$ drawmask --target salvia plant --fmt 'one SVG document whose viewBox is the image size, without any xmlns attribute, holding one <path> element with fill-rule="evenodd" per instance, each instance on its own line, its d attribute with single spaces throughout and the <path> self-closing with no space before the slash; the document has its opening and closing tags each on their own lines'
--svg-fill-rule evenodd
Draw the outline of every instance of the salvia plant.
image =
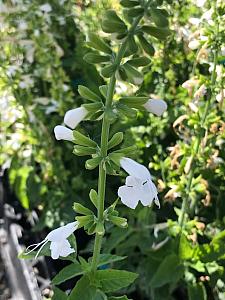
<svg viewBox="0 0 225 300">
<path fill-rule="evenodd" d="M 89 49 L 88 53 L 83 57 L 86 62 L 97 65 L 98 70 L 107 83 L 92 90 L 85 86 L 79 84 L 78 91 L 80 95 L 87 102 L 79 107 L 67 111 L 64 117 L 64 125 L 55 126 L 54 133 L 57 140 L 64 140 L 74 143 L 73 153 L 78 156 L 90 156 L 85 163 L 85 168 L 90 171 L 98 168 L 98 189 L 91 189 L 89 195 L 93 210 L 75 201 L 73 208 L 77 215 L 75 221 L 51 231 L 44 240 L 37 244 L 31 245 L 20 257 L 24 258 L 37 257 L 43 255 L 49 255 L 54 259 L 66 259 L 72 262 L 54 277 L 52 282 L 55 286 L 75 276 L 82 276 L 68 295 L 56 287 L 54 299 L 84 300 L 95 299 L 126 300 L 127 296 L 112 296 L 113 293 L 130 285 L 139 275 L 126 270 L 106 269 L 98 268 L 114 262 L 124 260 L 125 257 L 101 252 L 103 240 L 109 223 L 127 230 L 128 224 L 127 219 L 119 214 L 116 206 L 119 201 L 133 210 L 140 201 L 143 206 L 150 206 L 154 203 L 160 208 L 157 190 L 148 168 L 133 160 L 137 147 L 133 145 L 124 147 L 120 146 L 123 142 L 123 131 L 111 132 L 111 126 L 120 120 L 136 118 L 138 111 L 147 111 L 159 117 L 166 111 L 167 105 L 164 100 L 157 98 L 151 98 L 145 94 L 136 93 L 132 95 L 120 97 L 115 91 L 117 81 L 124 81 L 136 86 L 142 85 L 143 79 L 142 68 L 149 65 L 155 51 L 153 42 L 154 38 L 165 41 L 171 33 L 168 27 L 168 12 L 161 7 L 163 0 L 120 0 L 123 9 L 120 16 L 113 10 L 107 10 L 102 17 L 101 24 L 104 36 L 92 32 L 88 33 L 86 42 Z M 87 260 L 78 255 L 74 231 L 84 228 L 88 235 L 94 235 L 94 242 L 93 255 Z M 105 207 L 106 192 L 106 186 L 110 181 L 110 176 L 120 176 L 125 173 L 127 175 L 124 185 L 118 187 L 118 194 L 106 201 L 110 203 L 109 207 Z M 100 139 L 76 127 L 86 120 L 93 122 L 101 122 L 101 132 Z"/>
</svg>

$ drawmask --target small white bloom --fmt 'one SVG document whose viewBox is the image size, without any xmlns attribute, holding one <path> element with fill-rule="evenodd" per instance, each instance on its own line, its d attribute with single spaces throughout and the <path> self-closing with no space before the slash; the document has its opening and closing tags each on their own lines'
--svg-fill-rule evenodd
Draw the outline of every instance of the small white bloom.
<svg viewBox="0 0 225 300">
<path fill-rule="evenodd" d="M 62 140 L 73 141 L 73 131 L 70 129 L 65 127 L 65 126 L 58 125 L 56 126 L 55 126 L 54 130 L 55 138 L 58 140 Z"/>
<path fill-rule="evenodd" d="M 191 50 L 195 50 L 198 49 L 199 45 L 200 47 L 200 42 L 197 40 L 191 40 L 188 45 L 188 46 Z"/>
<path fill-rule="evenodd" d="M 146 110 L 158 116 L 161 116 L 167 109 L 167 105 L 165 101 L 160 99 L 150 99 L 142 106 L 144 106 Z"/>
<path fill-rule="evenodd" d="M 121 199 L 122 203 L 131 208 L 135 209 L 140 200 L 143 206 L 147 206 L 151 205 L 153 201 L 160 207 L 160 204 L 158 199 L 156 186 L 154 184 L 151 179 L 151 175 L 148 169 L 144 166 L 131 159 L 125 157 L 120 160 L 120 164 L 123 169 L 130 175 L 126 179 L 125 185 L 119 187 L 118 191 L 118 195 Z"/>
<path fill-rule="evenodd" d="M 48 3 L 46 3 L 40 6 L 40 10 L 46 13 L 48 13 L 52 11 L 52 8 L 50 4 Z"/>
<path fill-rule="evenodd" d="M 25 253 L 26 255 L 30 253 L 36 249 L 40 246 L 41 246 L 36 255 L 35 256 L 36 259 L 45 245 L 49 242 L 51 242 L 50 244 L 51 256 L 54 260 L 59 258 L 59 256 L 65 257 L 69 255 L 70 254 L 75 252 L 75 249 L 72 248 L 68 240 L 67 239 L 78 227 L 78 222 L 76 221 L 77 222 L 73 222 L 66 225 L 53 230 L 49 233 L 43 241 L 37 244 L 30 245 L 27 249 L 28 250 L 29 248 L 34 246 L 34 248 L 28 252 Z"/>
<path fill-rule="evenodd" d="M 196 3 L 197 6 L 199 7 L 203 7 L 205 4 L 206 0 L 197 0 Z"/>
<path fill-rule="evenodd" d="M 88 113 L 88 112 L 84 107 L 81 107 L 67 111 L 64 117 L 64 123 L 69 127 L 72 129 L 73 129 L 85 118 Z"/>
</svg>

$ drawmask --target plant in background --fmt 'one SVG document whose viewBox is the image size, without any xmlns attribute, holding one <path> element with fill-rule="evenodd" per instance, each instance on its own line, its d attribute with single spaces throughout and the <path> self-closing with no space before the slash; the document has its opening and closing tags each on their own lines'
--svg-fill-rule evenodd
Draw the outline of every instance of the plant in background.
<svg viewBox="0 0 225 300">
<path fill-rule="evenodd" d="M 126 258 L 101 252 L 102 244 L 107 224 L 110 223 L 123 228 L 127 227 L 127 219 L 120 216 L 116 206 L 119 200 L 117 197 L 108 201 L 112 204 L 108 207 L 105 206 L 107 175 L 120 175 L 120 166 L 130 175 L 126 179 L 126 183 L 118 189 L 118 194 L 124 204 L 134 209 L 140 200 L 144 206 L 150 206 L 154 200 L 159 207 L 159 202 L 155 185 L 147 168 L 128 157 L 134 157 L 136 146 L 118 147 L 123 141 L 123 133 L 119 131 L 111 135 L 110 127 L 121 119 L 135 117 L 138 110 L 142 111 L 147 110 L 159 116 L 166 110 L 167 106 L 163 100 L 149 99 L 149 96 L 137 93 L 131 96 L 119 97 L 115 94 L 116 80 L 125 81 L 135 85 L 140 85 L 143 81 L 143 75 L 139 68 L 149 65 L 150 59 L 143 54 L 151 57 L 154 53 L 154 48 L 151 41 L 151 36 L 161 39 L 166 39 L 170 33 L 168 26 L 167 13 L 165 9 L 160 8 L 162 1 L 146 1 L 122 0 L 121 4 L 124 8 L 122 17 L 113 10 L 106 11 L 102 19 L 102 30 L 112 38 L 114 42 L 110 43 L 108 38 L 102 38 L 94 33 L 88 33 L 87 45 L 91 48 L 84 58 L 87 62 L 100 65 L 99 70 L 103 78 L 110 78 L 106 85 L 98 86 L 99 92 L 95 92 L 84 86 L 80 85 L 78 91 L 81 97 L 89 101 L 78 108 L 70 110 L 65 114 L 64 122 L 67 127 L 59 125 L 54 128 L 56 139 L 70 140 L 75 144 L 73 152 L 75 155 L 82 156 L 90 155 L 92 157 L 86 161 L 85 166 L 87 170 L 99 169 L 98 186 L 97 191 L 91 188 L 89 196 L 91 201 L 97 212 L 79 203 L 74 203 L 74 209 L 80 216 L 75 217 L 79 228 L 83 227 L 89 235 L 95 235 L 93 256 L 87 261 L 80 256 L 76 260 L 76 255 L 70 254 L 71 251 L 64 251 L 69 254 L 67 258 L 73 263 L 65 268 L 53 279 L 53 284 L 58 284 L 78 275 L 82 275 L 71 292 L 69 296 L 58 289 L 56 293 L 60 293 L 60 299 L 127 299 L 126 296 L 120 297 L 109 296 L 111 293 L 126 287 L 132 283 L 137 277 L 136 273 L 114 269 L 98 270 L 99 266 Z M 74 130 L 82 120 L 102 121 L 100 144 L 95 138 L 83 131 Z M 39 249 L 38 253 L 28 251 L 28 255 L 40 256 L 49 253 L 49 242 L 56 242 L 52 237 L 58 238 L 53 230 L 40 245 L 44 248 Z M 54 258 L 59 255 L 64 256 L 65 253 L 57 252 Z M 57 232 L 64 231 L 63 226 L 57 230 Z M 74 227 L 71 232 L 75 230 L 75 223 Z M 20 256 L 25 257 L 26 253 Z"/>
</svg>

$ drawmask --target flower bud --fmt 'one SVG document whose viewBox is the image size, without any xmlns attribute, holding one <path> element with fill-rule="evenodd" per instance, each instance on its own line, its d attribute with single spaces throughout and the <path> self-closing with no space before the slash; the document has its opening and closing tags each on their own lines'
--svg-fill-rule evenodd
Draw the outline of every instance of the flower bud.
<svg viewBox="0 0 225 300">
<path fill-rule="evenodd" d="M 73 131 L 65 127 L 66 126 L 57 125 L 54 129 L 55 138 L 58 140 L 64 140 L 73 141 Z"/>
<path fill-rule="evenodd" d="M 88 112 L 84 107 L 81 107 L 67 111 L 64 117 L 64 123 L 69 127 L 72 129 L 74 129 L 86 116 Z"/>
</svg>

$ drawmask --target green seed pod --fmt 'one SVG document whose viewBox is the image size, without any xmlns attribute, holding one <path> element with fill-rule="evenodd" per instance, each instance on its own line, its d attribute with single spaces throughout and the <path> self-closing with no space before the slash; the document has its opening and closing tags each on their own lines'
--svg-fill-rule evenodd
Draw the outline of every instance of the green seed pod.
<svg viewBox="0 0 225 300">
<path fill-rule="evenodd" d="M 138 67 L 145 66 L 151 63 L 151 60 L 149 58 L 145 57 L 136 57 L 138 58 L 134 58 L 128 61 L 127 61 L 130 65 L 134 67 Z"/>
<path fill-rule="evenodd" d="M 102 39 L 97 35 L 93 33 L 89 33 L 87 39 L 87 44 L 91 47 L 102 52 L 106 53 L 110 55 L 112 54 L 111 48 L 105 43 L 103 39 Z"/>
<path fill-rule="evenodd" d="M 151 8 L 150 11 L 151 17 L 153 21 L 156 25 L 156 26 L 161 27 L 167 27 L 169 24 L 168 20 L 165 16 L 163 12 L 159 9 L 155 8 Z"/>
<path fill-rule="evenodd" d="M 94 205 L 97 209 L 98 203 L 98 196 L 97 192 L 93 189 L 91 189 L 89 193 L 89 197 L 91 201 Z"/>
<path fill-rule="evenodd" d="M 138 35 L 139 43 L 140 41 L 141 46 L 146 53 L 151 56 L 153 56 L 155 52 L 155 51 L 153 47 L 142 35 Z"/>
<path fill-rule="evenodd" d="M 93 215 L 82 216 L 78 216 L 75 218 L 78 222 L 79 224 L 79 228 L 84 227 L 85 227 L 89 224 L 94 222 L 94 215 L 92 214 Z"/>
<path fill-rule="evenodd" d="M 74 141 L 76 144 L 89 147 L 93 147 L 95 148 L 97 147 L 97 143 L 92 140 L 88 137 L 77 131 L 73 131 Z"/>
<path fill-rule="evenodd" d="M 102 157 L 94 157 L 96 158 L 88 159 L 85 163 L 85 167 L 86 169 L 91 170 L 95 169 L 100 163 L 102 159 Z"/>
<path fill-rule="evenodd" d="M 136 85 L 138 85 L 142 84 L 143 80 L 143 75 L 137 70 L 133 67 L 132 67 L 128 62 L 124 64 L 123 67 L 127 75 L 131 82 L 132 83 Z"/>
<path fill-rule="evenodd" d="M 75 145 L 73 149 L 73 153 L 78 156 L 82 156 L 91 155 L 96 153 L 96 148 L 88 147 L 81 146 L 79 145 Z"/>
<path fill-rule="evenodd" d="M 116 69 L 116 65 L 109 65 L 107 66 L 103 68 L 102 67 L 101 74 L 102 76 L 107 78 L 111 77 L 113 73 L 114 73 Z"/>
<path fill-rule="evenodd" d="M 79 85 L 78 87 L 78 91 L 80 95 L 84 98 L 94 102 L 97 102 L 95 101 L 100 102 L 101 100 L 101 98 L 96 94 L 86 87 L 85 86 Z"/>
<path fill-rule="evenodd" d="M 87 63 L 94 64 L 109 62 L 110 60 L 110 56 L 107 56 L 99 55 L 98 52 L 90 52 L 92 53 L 87 53 L 83 58 Z"/>
<path fill-rule="evenodd" d="M 96 226 L 95 232 L 100 235 L 103 236 L 105 232 L 104 224 L 102 222 L 98 222 Z"/>
<path fill-rule="evenodd" d="M 134 97 L 124 97 L 120 98 L 119 103 L 125 104 L 126 105 L 132 108 L 141 109 L 143 109 L 143 105 L 147 102 L 149 98 L 147 97 L 138 97 L 132 96 Z"/>
<path fill-rule="evenodd" d="M 79 203 L 77 203 L 75 202 L 73 206 L 74 211 L 80 214 L 85 215 L 92 215 L 93 213 L 92 211 Z"/>
<path fill-rule="evenodd" d="M 142 29 L 144 32 L 150 35 L 155 37 L 156 38 L 161 40 L 165 40 L 171 33 L 171 32 L 172 31 L 167 28 L 162 28 L 151 26 L 143 26 Z"/>
<path fill-rule="evenodd" d="M 108 220 L 112 222 L 114 224 L 119 227 L 124 228 L 128 227 L 127 219 L 125 218 L 123 218 L 111 215 L 110 213 L 108 216 Z"/>
<path fill-rule="evenodd" d="M 121 0 L 120 3 L 123 7 L 130 8 L 134 7 L 139 5 L 139 1 L 133 0 Z"/>
<path fill-rule="evenodd" d="M 117 132 L 117 134 L 116 132 L 110 140 L 109 139 L 108 146 L 108 150 L 120 144 L 123 140 L 123 133 L 121 132 Z"/>
</svg>

